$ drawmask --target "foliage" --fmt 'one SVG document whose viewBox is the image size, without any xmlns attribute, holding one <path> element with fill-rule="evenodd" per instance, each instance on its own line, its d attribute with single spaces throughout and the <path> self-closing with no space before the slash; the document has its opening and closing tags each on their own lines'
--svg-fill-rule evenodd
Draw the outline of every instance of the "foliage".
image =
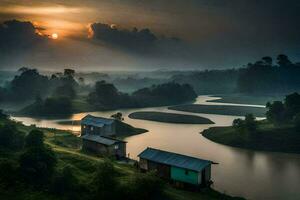
<svg viewBox="0 0 300 200">
<path fill-rule="evenodd" d="M 181 103 L 189 101 L 193 101 L 197 96 L 193 89 L 190 85 L 186 84 L 180 84 L 172 82 L 158 85 L 154 85 L 148 88 L 140 89 L 132 93 L 132 95 L 127 94 L 119 92 L 113 84 L 107 83 L 105 81 L 101 81 L 96 83 L 94 91 L 91 92 L 88 97 L 88 102 L 95 106 L 96 108 L 107 109 L 125 108 L 134 107 L 160 106 L 164 105 L 175 104 Z"/>
<path fill-rule="evenodd" d="M 25 149 L 27 150 L 20 156 L 20 168 L 22 176 L 26 182 L 36 185 L 43 185 L 48 184 L 54 172 L 54 168 L 56 163 L 56 157 L 54 153 L 51 149 L 45 147 L 39 148 L 41 147 L 32 147 L 32 148 Z"/>
<path fill-rule="evenodd" d="M 300 89 L 300 78 L 299 80 L 300 72 L 300 67 L 299 63 L 293 63 L 289 60 L 288 56 L 282 54 L 277 56 L 277 65 L 273 65 L 272 58 L 267 56 L 258 61 L 254 63 L 249 63 L 247 67 L 242 70 L 237 83 L 238 91 L 246 93 L 280 93 L 294 91 Z"/>
<path fill-rule="evenodd" d="M 102 163 L 100 163 L 96 172 L 94 179 L 93 178 L 92 184 L 94 192 L 96 198 L 101 199 L 114 199 L 116 196 L 117 184 L 118 184 L 116 180 L 116 171 L 113 165 L 110 160 L 106 160 Z"/>
<path fill-rule="evenodd" d="M 292 123 L 293 121 L 300 112 L 300 95 L 297 93 L 292 93 L 294 94 L 287 95 L 284 100 L 284 102 L 278 101 L 271 103 L 268 102 L 266 106 L 268 110 L 266 114 L 268 121 L 276 125 L 280 125 L 288 123 Z"/>
<path fill-rule="evenodd" d="M 8 119 L 8 115 L 4 113 L 4 111 L 0 109 L 0 120 L 4 120 Z"/>
<path fill-rule="evenodd" d="M 140 173 L 135 175 L 131 180 L 128 185 L 130 187 L 126 190 L 128 197 L 126 198 L 129 198 L 133 200 L 141 200 L 139 199 L 147 200 L 158 199 L 164 195 L 164 186 L 165 186 L 162 180 L 157 177 L 156 177 L 154 172 L 149 172 L 151 173 L 142 174 Z"/>
<path fill-rule="evenodd" d="M 121 112 L 118 112 L 110 116 L 113 118 L 119 121 L 123 121 L 124 120 L 123 115 Z"/>
<path fill-rule="evenodd" d="M 63 172 L 57 172 L 56 176 L 55 176 L 51 185 L 51 192 L 57 195 L 63 195 L 68 196 L 73 199 L 75 198 L 75 191 L 79 191 L 77 190 L 78 188 L 79 182 L 77 178 L 74 174 L 73 169 L 69 166 L 65 166 L 62 171 Z"/>
<path fill-rule="evenodd" d="M 44 100 L 38 99 L 32 104 L 28 106 L 21 110 L 21 113 L 24 114 L 36 116 L 50 116 L 50 117 L 70 115 L 73 112 L 72 103 L 70 99 L 66 97 L 60 97 L 54 98 L 50 97 Z"/>
<path fill-rule="evenodd" d="M 240 119 L 240 118 L 233 120 L 233 124 L 232 124 L 236 131 L 241 132 L 247 131 L 245 132 L 250 133 L 255 133 L 257 130 L 257 122 L 254 117 L 253 114 L 247 114 L 244 120 Z"/>
<path fill-rule="evenodd" d="M 44 143 L 43 145 L 44 139 L 44 135 L 42 131 L 35 129 L 31 131 L 26 137 L 25 141 L 25 145 L 27 148 L 34 147 L 43 147 Z"/>
<path fill-rule="evenodd" d="M 293 120 L 296 130 L 299 131 L 300 131 L 300 113 L 298 113 L 294 118 L 294 122 Z"/>
<path fill-rule="evenodd" d="M 3 125 L 5 126 L 0 126 L 0 146 L 6 148 L 16 150 L 16 149 L 20 149 L 23 147 L 24 143 L 24 133 L 19 131 L 14 124 L 10 123 L 7 123 Z"/>
<path fill-rule="evenodd" d="M 11 187 L 14 185 L 18 178 L 18 170 L 17 172 L 18 163 L 12 160 L 8 159 L 0 159 L 0 184 L 5 186 L 6 187 Z"/>
</svg>

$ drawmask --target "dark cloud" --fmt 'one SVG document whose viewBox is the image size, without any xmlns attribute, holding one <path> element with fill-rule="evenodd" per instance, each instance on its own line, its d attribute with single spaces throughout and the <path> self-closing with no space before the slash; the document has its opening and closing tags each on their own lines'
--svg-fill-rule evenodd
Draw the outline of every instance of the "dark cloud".
<svg viewBox="0 0 300 200">
<path fill-rule="evenodd" d="M 174 38 L 162 36 L 158 36 L 154 34 L 151 30 L 147 28 L 139 30 L 136 27 L 131 30 L 125 29 L 119 29 L 114 25 L 105 24 L 101 23 L 93 23 L 90 27 L 92 31 L 92 38 L 110 45 L 124 49 L 130 51 L 142 54 L 150 54 L 162 53 L 165 49 L 164 47 L 177 44 L 178 45 L 181 40 L 178 38 Z"/>
<path fill-rule="evenodd" d="M 31 22 L 23 22 L 15 20 L 10 20 L 12 21 L 5 21 L 4 23 L 0 24 L 0 48 L 1 52 L 6 53 L 25 51 L 33 48 L 37 45 L 42 43 L 46 41 L 46 37 L 40 36 L 42 35 L 37 34 L 37 30 Z"/>
</svg>

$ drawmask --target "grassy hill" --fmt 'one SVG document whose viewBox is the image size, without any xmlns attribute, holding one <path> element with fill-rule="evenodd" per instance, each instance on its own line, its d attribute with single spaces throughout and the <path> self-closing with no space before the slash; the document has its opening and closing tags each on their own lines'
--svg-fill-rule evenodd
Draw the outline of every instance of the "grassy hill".
<svg viewBox="0 0 300 200">
<path fill-rule="evenodd" d="M 105 162 L 105 158 L 90 154 L 87 154 L 81 151 L 81 139 L 71 134 L 70 132 L 52 129 L 38 129 L 43 131 L 45 138 L 44 143 L 53 150 L 57 158 L 57 162 L 56 169 L 57 171 L 61 170 L 67 166 L 72 170 L 79 185 L 83 185 L 90 184 L 95 176 L 99 163 Z M 18 183 L 6 188 L 4 184 L 0 184 L 0 199 L 44 199 L 48 200 L 57 199 L 68 199 L 65 194 L 57 195 L 52 194 L 47 188 L 37 188 L 21 182 L 16 182 Z M 177 200 L 194 200 L 235 199 L 239 199 L 241 198 L 236 198 L 225 195 L 211 189 L 207 189 L 200 192 L 192 192 L 176 189 L 167 184 L 166 184 L 163 190 L 164 194 L 164 199 Z M 130 187 L 132 180 L 136 180 L 133 178 L 142 176 L 135 167 L 127 164 L 122 164 L 115 161 L 112 161 L 114 167 L 117 172 L 116 179 L 117 183 L 121 185 Z M 0 159 L 8 159 L 14 162 L 17 162 L 22 151 L 11 151 L 6 149 L 0 148 Z M 16 125 L 19 130 L 25 133 L 37 128 L 33 126 L 25 126 L 19 123 L 8 122 Z M 72 192 L 73 198 L 71 199 L 82 199 L 87 195 L 84 188 L 80 188 L 81 194 L 76 190 Z M 9 123 L 1 121 L 0 126 Z"/>
</svg>

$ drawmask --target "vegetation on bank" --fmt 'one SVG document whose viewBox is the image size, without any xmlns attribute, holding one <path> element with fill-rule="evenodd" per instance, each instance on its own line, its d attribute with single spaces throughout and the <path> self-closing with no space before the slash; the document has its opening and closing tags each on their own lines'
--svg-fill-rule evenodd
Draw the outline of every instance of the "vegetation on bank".
<svg viewBox="0 0 300 200">
<path fill-rule="evenodd" d="M 245 120 L 239 119 L 234 120 L 232 127 L 214 127 L 202 132 L 203 136 L 215 142 L 231 146 L 257 150 L 272 151 L 290 153 L 300 153 L 300 97 L 299 93 L 294 93 L 286 96 L 284 102 L 278 101 L 267 103 L 267 110 L 266 115 L 267 119 L 262 121 L 256 121 L 254 116 L 250 114 L 245 116 Z"/>
<path fill-rule="evenodd" d="M 148 111 L 150 112 L 136 112 L 129 114 L 128 118 L 139 119 L 154 121 L 161 122 L 173 123 L 190 124 L 211 124 L 215 123 L 213 122 L 207 118 L 202 117 L 193 115 L 178 114 L 170 113 L 158 112 L 154 112 Z"/>
<path fill-rule="evenodd" d="M 243 116 L 244 116 L 249 113 L 253 113 L 256 117 L 264 117 L 266 112 L 266 109 L 262 107 L 258 107 L 240 106 L 219 105 L 209 105 L 191 104 L 188 104 L 184 105 L 172 106 L 167 109 L 196 113 L 215 114 L 224 115 Z"/>
<path fill-rule="evenodd" d="M 64 117 L 77 112 L 112 110 L 123 108 L 135 108 L 157 106 L 171 105 L 194 101 L 197 95 L 191 86 L 187 84 L 179 84 L 174 82 L 170 82 L 139 89 L 130 94 L 119 91 L 114 84 L 103 81 L 98 81 L 94 84 L 90 85 L 86 85 L 82 77 L 76 77 L 76 72 L 71 69 L 65 69 L 63 73 L 57 73 L 53 74 L 49 77 L 41 74 L 35 69 L 21 68 L 15 77 L 3 87 L 0 87 L 0 103 L 5 103 L 9 102 L 12 104 L 23 103 L 28 105 L 15 114 L 42 117 Z"/>
<path fill-rule="evenodd" d="M 1 113 L 0 126 L 0 133 L 1 141 L 7 140 L 0 144 L 0 199 L 50 199 L 85 199 L 89 200 L 100 199 L 146 199 L 144 200 L 159 199 L 182 200 L 187 199 L 191 200 L 195 199 L 242 199 L 228 196 L 215 191 L 211 189 L 207 189 L 200 192 L 190 192 L 176 189 L 159 179 L 155 177 L 153 173 L 141 174 L 137 169 L 130 165 L 117 163 L 116 161 L 84 153 L 80 150 L 81 144 L 81 139 L 68 132 L 51 129 L 37 129 L 33 126 L 25 126 L 19 123 L 9 120 L 6 116 Z M 6 132 L 9 126 L 11 132 Z"/>
</svg>

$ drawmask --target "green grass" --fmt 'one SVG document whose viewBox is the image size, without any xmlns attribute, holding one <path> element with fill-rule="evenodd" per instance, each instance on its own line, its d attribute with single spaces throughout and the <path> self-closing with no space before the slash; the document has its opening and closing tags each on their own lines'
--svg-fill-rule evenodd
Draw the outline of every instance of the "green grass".
<svg viewBox="0 0 300 200">
<path fill-rule="evenodd" d="M 98 163 L 104 161 L 104 158 L 91 154 L 87 154 L 81 151 L 81 139 L 75 136 L 70 132 L 61 130 L 40 128 L 39 129 L 43 131 L 45 136 L 45 144 L 52 148 L 52 149 L 56 154 L 58 161 L 56 168 L 60 170 L 67 166 L 71 167 L 80 183 L 89 183 L 92 179 L 97 168 Z M 54 196 L 43 190 L 39 191 L 33 189 L 29 186 L 13 186 L 8 189 L 4 188 L 3 189 L 0 183 L 0 199 L 25 200 L 35 200 L 43 199 L 47 200 L 62 199 L 62 197 Z M 166 187 L 165 192 L 169 200 L 206 200 L 210 199 L 214 200 L 225 199 L 236 199 L 220 193 L 211 189 L 207 189 L 200 192 L 191 192 L 177 189 L 167 184 Z M 128 181 L 132 179 L 132 177 L 139 173 L 135 167 L 127 164 L 123 164 L 113 161 L 114 166 L 118 172 L 118 176 L 117 178 L 120 183 L 128 184 Z M 0 148 L 0 157 L 7 157 L 14 160 L 18 160 L 19 153 L 5 151 Z M 27 132 L 33 129 L 34 127 L 25 126 L 17 122 L 18 129 Z"/>
<path fill-rule="evenodd" d="M 256 150 L 277 152 L 292 153 L 300 153 L 300 133 L 293 127 L 289 125 L 284 126 L 280 127 L 275 127 L 271 124 L 264 121 L 259 123 L 257 133 L 250 133 L 238 131 L 232 127 L 213 127 L 202 132 L 203 136 L 215 142 L 235 147 L 237 147 Z"/>
<path fill-rule="evenodd" d="M 172 123 L 191 124 L 212 124 L 214 123 L 210 120 L 206 118 L 198 116 L 192 115 L 176 114 L 172 113 L 154 112 L 134 112 L 129 115 L 130 118 L 136 119 L 140 119 L 153 121 L 162 122 Z"/>
<path fill-rule="evenodd" d="M 197 113 L 214 114 L 225 115 L 244 116 L 251 113 L 252 114 L 257 117 L 265 117 L 266 109 L 267 108 L 260 107 L 238 106 L 218 105 L 210 105 L 190 104 L 186 104 L 188 105 L 184 105 L 172 106 L 168 108 L 171 110 L 175 110 L 188 112 Z"/>
</svg>

